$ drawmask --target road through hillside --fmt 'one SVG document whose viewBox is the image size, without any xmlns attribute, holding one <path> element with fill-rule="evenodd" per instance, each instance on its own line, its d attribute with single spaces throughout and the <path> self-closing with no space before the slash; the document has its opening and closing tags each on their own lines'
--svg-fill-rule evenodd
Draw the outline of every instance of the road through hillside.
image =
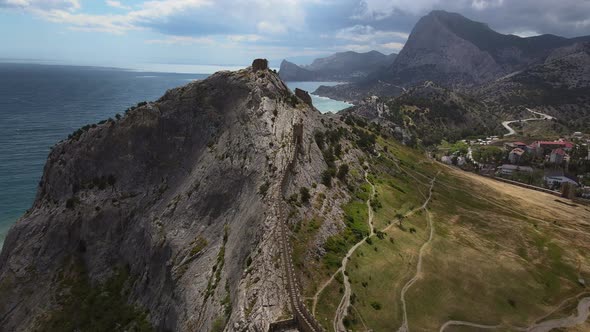
<svg viewBox="0 0 590 332">
<path fill-rule="evenodd" d="M 511 136 L 517 133 L 515 131 L 510 125 L 511 123 L 522 122 L 534 121 L 547 120 L 551 120 L 555 118 L 553 117 L 548 115 L 537 111 L 534 111 L 528 108 L 525 109 L 530 112 L 534 114 L 539 115 L 542 117 L 537 117 L 519 120 L 514 120 L 506 121 L 502 122 L 502 126 L 504 126 L 509 132 L 503 136 Z"/>
</svg>

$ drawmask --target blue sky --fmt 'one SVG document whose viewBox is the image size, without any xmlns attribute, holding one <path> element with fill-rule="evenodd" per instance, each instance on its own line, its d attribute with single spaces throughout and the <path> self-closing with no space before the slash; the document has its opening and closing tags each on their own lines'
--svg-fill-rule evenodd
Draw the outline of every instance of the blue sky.
<svg viewBox="0 0 590 332">
<path fill-rule="evenodd" d="M 456 0 L 452 1 L 434 0 L 208 0 L 138 0 L 126 1 L 104 0 L 0 0 L 0 59 L 26 59 L 36 62 L 53 62 L 71 64 L 132 67 L 151 66 L 163 64 L 183 65 L 210 64 L 243 66 L 256 57 L 267 57 L 275 67 L 281 59 L 288 58 L 303 63 L 317 57 L 340 51 L 352 50 L 362 52 L 375 49 L 384 53 L 400 52 L 416 20 L 435 8 L 458 12 L 472 19 L 488 23 L 497 31 L 525 36 L 548 33 L 570 37 L 590 34 L 590 1 L 578 0 Z"/>
</svg>

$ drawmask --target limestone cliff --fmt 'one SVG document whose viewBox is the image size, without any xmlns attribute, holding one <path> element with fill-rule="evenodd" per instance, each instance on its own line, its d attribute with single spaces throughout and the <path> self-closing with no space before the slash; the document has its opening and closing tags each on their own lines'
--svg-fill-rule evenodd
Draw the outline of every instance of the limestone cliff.
<svg viewBox="0 0 590 332">
<path fill-rule="evenodd" d="M 314 132 L 325 130 L 323 117 L 310 103 L 295 96 L 265 63 L 258 61 L 251 67 L 235 72 L 219 72 L 204 80 L 168 91 L 158 100 L 131 109 L 121 118 L 83 128 L 55 146 L 49 155 L 33 206 L 10 230 L 0 256 L 0 325 L 3 331 L 58 330 L 66 324 L 73 328 L 85 323 L 82 313 L 94 309 L 87 301 L 99 299 L 106 312 L 126 319 L 115 323 L 119 330 L 138 330 L 146 324 L 159 331 L 267 330 L 270 323 L 290 315 L 277 241 L 278 218 L 272 207 L 278 198 L 318 182 L 327 165 L 321 151 L 314 141 Z M 304 204 L 302 214 L 313 207 Z M 279 182 L 286 177 L 286 188 Z M 331 225 L 343 222 L 333 219 Z"/>
</svg>

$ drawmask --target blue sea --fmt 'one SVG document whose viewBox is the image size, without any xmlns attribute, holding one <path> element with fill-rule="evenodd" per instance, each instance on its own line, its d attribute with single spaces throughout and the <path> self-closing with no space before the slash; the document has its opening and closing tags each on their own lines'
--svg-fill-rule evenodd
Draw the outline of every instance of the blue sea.
<svg viewBox="0 0 590 332">
<path fill-rule="evenodd" d="M 47 156 L 52 146 L 82 126 L 109 118 L 142 101 L 156 100 L 168 89 L 184 85 L 191 81 L 206 78 L 209 74 L 184 74 L 153 72 L 142 72 L 111 68 L 0 63 L 0 249 L 9 227 L 32 205 Z M 312 95 L 314 105 L 322 112 L 335 112 L 351 105 Z M 294 82 L 286 84 L 292 89 L 296 87 L 312 92 L 321 84 L 336 85 L 332 82 Z"/>
</svg>

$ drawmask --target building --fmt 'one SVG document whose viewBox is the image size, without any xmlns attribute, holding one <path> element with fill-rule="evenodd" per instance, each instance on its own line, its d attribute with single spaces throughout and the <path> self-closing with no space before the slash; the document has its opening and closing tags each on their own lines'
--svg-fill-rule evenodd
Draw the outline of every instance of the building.
<svg viewBox="0 0 590 332">
<path fill-rule="evenodd" d="M 540 141 L 534 142 L 531 146 L 532 149 L 534 149 L 535 153 L 538 157 L 542 157 L 548 154 L 552 151 L 559 148 L 563 149 L 565 151 L 571 151 L 574 145 L 573 143 L 561 139 L 557 141 Z"/>
<path fill-rule="evenodd" d="M 557 149 L 552 150 L 549 157 L 549 162 L 555 164 L 562 164 L 566 158 L 567 155 L 565 151 L 561 148 L 557 148 Z"/>
<path fill-rule="evenodd" d="M 445 164 L 450 165 L 452 164 L 452 157 L 448 156 L 442 156 L 441 158 L 441 162 Z"/>
<path fill-rule="evenodd" d="M 549 188 L 561 188 L 563 184 L 568 183 L 574 186 L 577 186 L 578 184 L 576 181 L 569 178 L 565 176 L 544 176 L 543 180 Z"/>
<path fill-rule="evenodd" d="M 525 152 L 522 148 L 518 148 L 518 147 L 510 151 L 508 159 L 513 164 L 518 164 L 520 161 Z"/>
<path fill-rule="evenodd" d="M 512 149 L 518 148 L 523 149 L 523 150 L 527 148 L 527 144 L 526 144 L 522 142 L 508 142 L 504 144 L 504 148 L 509 151 L 514 150 Z"/>
<path fill-rule="evenodd" d="M 505 164 L 497 168 L 497 173 L 501 175 L 512 175 L 515 173 L 533 173 L 533 169 L 531 167 L 527 166 L 522 166 L 507 164 Z"/>
</svg>

